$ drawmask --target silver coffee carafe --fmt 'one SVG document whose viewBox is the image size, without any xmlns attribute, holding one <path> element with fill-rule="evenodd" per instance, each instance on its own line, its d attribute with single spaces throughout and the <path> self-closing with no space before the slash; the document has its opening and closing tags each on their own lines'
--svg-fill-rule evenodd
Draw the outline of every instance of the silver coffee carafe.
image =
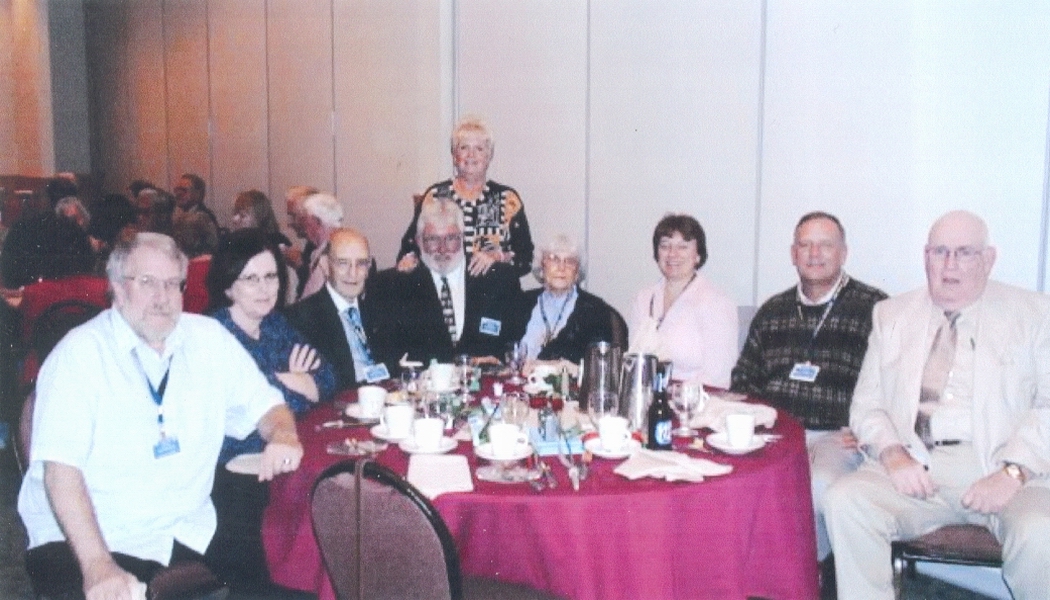
<svg viewBox="0 0 1050 600">
<path fill-rule="evenodd" d="M 586 410 L 590 405 L 591 396 L 599 397 L 608 394 L 618 394 L 622 355 L 621 348 L 604 341 L 599 341 L 589 345 L 584 359 L 580 387 L 580 410 Z"/>
<path fill-rule="evenodd" d="M 619 408 L 620 414 L 628 419 L 630 428 L 635 431 L 644 431 L 648 409 L 653 397 L 653 384 L 657 371 L 658 359 L 656 355 L 646 354 L 628 353 L 623 358 L 619 392 L 620 404 Z"/>
</svg>

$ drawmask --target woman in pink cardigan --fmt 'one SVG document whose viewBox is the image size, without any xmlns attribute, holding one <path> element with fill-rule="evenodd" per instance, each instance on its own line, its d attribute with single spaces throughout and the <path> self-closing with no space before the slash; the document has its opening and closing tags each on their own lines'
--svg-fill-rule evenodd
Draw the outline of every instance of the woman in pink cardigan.
<svg viewBox="0 0 1050 600">
<path fill-rule="evenodd" d="M 662 360 L 674 362 L 674 378 L 722 388 L 730 387 L 730 375 L 738 354 L 738 318 L 736 303 L 698 271 L 708 259 L 704 229 L 692 216 L 668 213 L 657 225 L 653 235 L 653 255 L 662 275 L 660 280 L 639 292 L 634 303 L 631 331 L 631 351 L 655 354 Z"/>
</svg>

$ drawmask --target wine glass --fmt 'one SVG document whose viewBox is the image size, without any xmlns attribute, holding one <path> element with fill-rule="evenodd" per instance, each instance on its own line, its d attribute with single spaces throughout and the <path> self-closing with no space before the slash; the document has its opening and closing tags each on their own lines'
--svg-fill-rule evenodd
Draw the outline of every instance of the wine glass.
<svg viewBox="0 0 1050 600">
<path fill-rule="evenodd" d="M 525 428 L 531 408 L 527 395 L 520 392 L 511 392 L 504 394 L 500 404 L 500 409 L 503 422 L 515 425 L 522 429 Z"/>
<path fill-rule="evenodd" d="M 693 411 L 699 407 L 702 393 L 700 384 L 685 382 L 673 384 L 669 388 L 672 409 L 678 414 L 680 426 L 673 433 L 678 436 L 685 437 L 693 437 L 693 431 L 689 425 L 692 419 Z"/>
<path fill-rule="evenodd" d="M 512 375 L 507 381 L 514 385 L 522 385 L 526 381 L 521 375 L 522 370 L 527 359 L 528 353 L 527 345 L 523 342 L 519 342 L 508 346 L 505 357 L 507 366 L 510 368 Z"/>
</svg>

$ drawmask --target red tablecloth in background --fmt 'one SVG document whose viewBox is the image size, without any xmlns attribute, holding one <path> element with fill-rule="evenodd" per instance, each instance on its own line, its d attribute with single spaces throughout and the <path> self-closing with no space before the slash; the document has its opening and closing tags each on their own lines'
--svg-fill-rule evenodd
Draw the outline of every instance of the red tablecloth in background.
<svg viewBox="0 0 1050 600">
<path fill-rule="evenodd" d="M 620 461 L 595 460 L 579 492 L 573 492 L 565 470 L 553 456 L 547 458 L 560 482 L 558 488 L 537 493 L 525 484 L 506 485 L 475 480 L 475 492 L 444 494 L 433 501 L 456 541 L 464 573 L 526 584 L 577 600 L 731 598 L 759 597 L 812 599 L 819 597 L 808 461 L 802 426 L 787 414 L 780 411 L 774 431 L 784 438 L 748 456 L 734 457 L 701 453 L 697 455 L 735 466 L 731 474 L 696 483 L 671 483 L 647 479 L 630 482 L 611 472 Z M 271 485 L 271 500 L 264 517 L 263 537 L 273 581 L 284 586 L 319 593 L 322 600 L 335 598 L 313 535 L 308 496 L 315 478 L 326 467 L 346 457 L 326 454 L 326 444 L 347 437 L 368 438 L 367 428 L 315 431 L 316 425 L 337 416 L 332 406 L 321 406 L 298 423 L 306 454 L 298 472 L 279 477 Z M 393 444 L 377 460 L 403 475 L 407 470 L 408 456 Z M 461 442 L 455 451 L 469 455 L 472 472 L 479 463 L 469 442 Z"/>
</svg>

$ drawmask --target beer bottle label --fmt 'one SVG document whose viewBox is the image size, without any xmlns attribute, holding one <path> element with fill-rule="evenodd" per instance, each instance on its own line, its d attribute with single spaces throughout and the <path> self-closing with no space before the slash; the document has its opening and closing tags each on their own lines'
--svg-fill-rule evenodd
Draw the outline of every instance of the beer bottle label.
<svg viewBox="0 0 1050 600">
<path fill-rule="evenodd" d="M 656 423 L 654 430 L 655 443 L 660 446 L 670 446 L 672 442 L 672 420 L 664 420 Z"/>
</svg>

